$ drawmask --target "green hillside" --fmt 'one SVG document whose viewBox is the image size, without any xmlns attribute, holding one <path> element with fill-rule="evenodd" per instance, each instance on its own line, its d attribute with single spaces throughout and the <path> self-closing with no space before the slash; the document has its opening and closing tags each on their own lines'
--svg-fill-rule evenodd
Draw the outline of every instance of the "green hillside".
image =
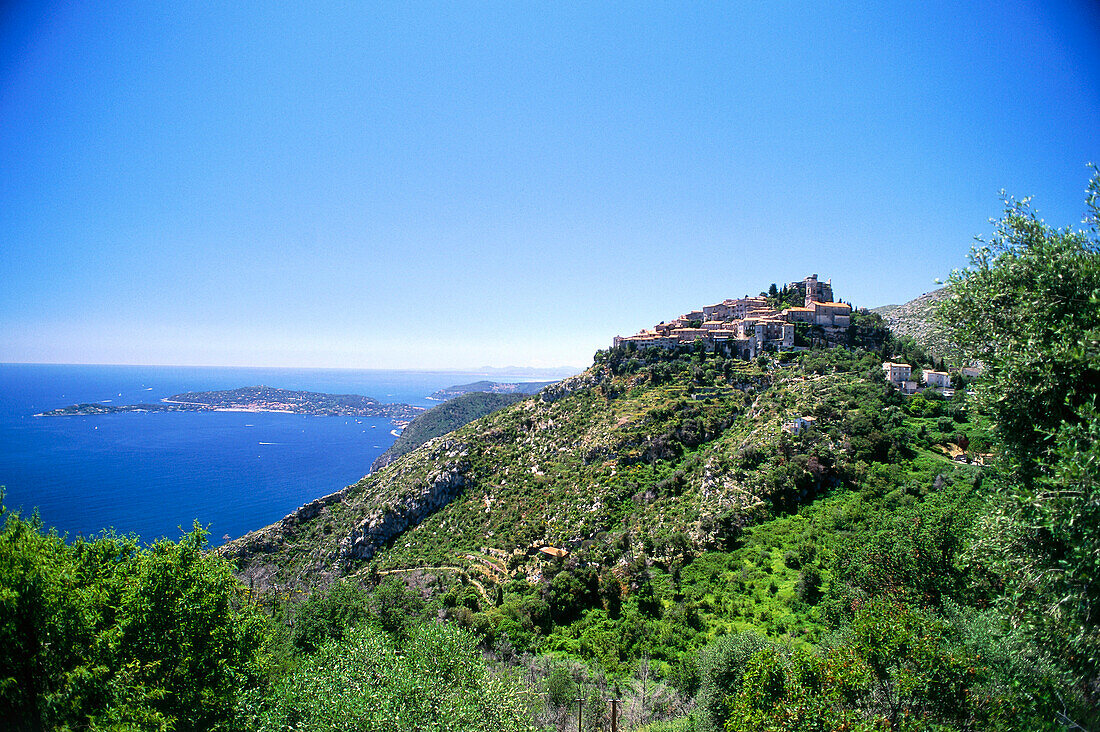
<svg viewBox="0 0 1100 732">
<path fill-rule="evenodd" d="M 803 567 L 826 539 L 813 536 L 806 545 L 753 537 L 808 531 L 797 516 L 850 504 L 858 494 L 877 510 L 918 502 L 936 488 L 958 484 L 964 501 L 980 467 L 951 461 L 945 453 L 965 445 L 980 449 L 984 427 L 973 421 L 964 394 L 951 401 L 904 400 L 881 378 L 880 357 L 837 350 L 811 352 L 797 358 L 748 363 L 701 352 L 631 352 L 621 349 L 599 354 L 595 366 L 539 399 L 526 400 L 474 422 L 407 455 L 377 473 L 275 525 L 237 540 L 221 550 L 239 561 L 242 575 L 261 585 L 307 586 L 350 574 L 363 578 L 397 572 L 431 578 L 443 598 L 469 587 L 478 608 L 493 615 L 485 600 L 501 592 L 522 608 L 524 599 L 551 596 L 563 566 L 581 586 L 576 596 L 557 597 L 547 611 L 555 626 L 533 632 L 511 628 L 510 639 L 533 651 L 566 642 L 572 624 L 605 607 L 608 593 L 641 602 L 640 588 L 650 581 L 657 615 L 684 611 L 684 576 L 694 577 L 696 598 L 689 604 L 698 640 L 685 639 L 666 662 L 718 632 L 747 627 L 815 636 L 822 620 L 794 592 Z M 642 651 L 640 646 L 578 653 L 620 672 Z M 815 426 L 795 436 L 783 430 L 784 423 L 800 416 L 815 416 Z M 758 593 L 763 607 L 742 607 L 744 594 Z M 569 557 L 556 561 L 540 548 L 567 549 Z M 778 552 L 761 566 L 756 550 Z M 784 558 L 792 550 L 802 559 Z"/>
<path fill-rule="evenodd" d="M 395 442 L 381 455 L 375 460 L 371 467 L 371 473 L 376 471 L 431 439 L 448 433 L 472 421 L 527 397 L 528 393 L 490 393 L 477 391 L 462 394 L 443 403 L 417 416 L 401 433 Z"/>
</svg>

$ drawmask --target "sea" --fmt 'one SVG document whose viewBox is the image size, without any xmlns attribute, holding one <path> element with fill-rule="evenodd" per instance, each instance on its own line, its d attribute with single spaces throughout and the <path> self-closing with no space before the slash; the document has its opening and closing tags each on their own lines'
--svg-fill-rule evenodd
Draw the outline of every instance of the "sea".
<svg viewBox="0 0 1100 732">
<path fill-rule="evenodd" d="M 440 388 L 486 379 L 505 382 L 561 378 L 527 371 L 429 371 L 0 364 L 0 481 L 5 509 L 29 515 L 36 510 L 43 524 L 69 537 L 98 535 L 105 530 L 137 535 L 146 544 L 163 537 L 176 540 L 197 522 L 208 530 L 214 546 L 276 521 L 303 504 L 354 483 L 368 473 L 371 463 L 393 443 L 395 426 L 388 420 L 350 417 L 325 417 L 263 412 L 128 412 L 90 416 L 37 417 L 41 412 L 78 403 L 117 405 L 154 402 L 178 393 L 264 385 L 277 388 L 369 396 L 384 402 L 406 403 L 427 408 L 439 403 L 426 398 Z"/>
</svg>

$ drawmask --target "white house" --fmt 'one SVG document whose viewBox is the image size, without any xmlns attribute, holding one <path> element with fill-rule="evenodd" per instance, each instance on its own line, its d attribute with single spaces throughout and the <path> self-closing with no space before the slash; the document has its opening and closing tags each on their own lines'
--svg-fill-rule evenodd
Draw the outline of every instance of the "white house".
<svg viewBox="0 0 1100 732">
<path fill-rule="evenodd" d="M 782 430 L 790 433 L 796 435 L 802 431 L 814 425 L 816 418 L 812 416 L 802 416 L 784 424 Z"/>
</svg>

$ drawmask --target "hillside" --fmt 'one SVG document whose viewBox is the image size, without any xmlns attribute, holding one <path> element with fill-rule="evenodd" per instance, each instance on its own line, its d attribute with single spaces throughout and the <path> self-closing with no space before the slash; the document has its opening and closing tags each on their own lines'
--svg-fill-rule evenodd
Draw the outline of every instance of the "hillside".
<svg viewBox="0 0 1100 732">
<path fill-rule="evenodd" d="M 890 313 L 900 307 L 900 305 L 894 304 L 889 304 L 873 308 L 869 308 L 869 312 L 877 314 L 884 318 Z"/>
<path fill-rule="evenodd" d="M 403 429 L 396 441 L 372 463 L 370 471 L 374 472 L 384 467 L 433 438 L 446 434 L 472 421 L 527 397 L 527 393 L 489 393 L 482 391 L 472 391 L 453 398 L 419 415 Z"/>
<path fill-rule="evenodd" d="M 566 549 L 577 561 L 616 566 L 625 557 L 640 555 L 661 563 L 730 545 L 744 529 L 852 481 L 857 463 L 897 460 L 909 438 L 899 408 L 903 401 L 882 379 L 878 362 L 871 356 L 855 358 L 840 350 L 802 358 L 798 365 L 771 368 L 711 355 L 682 355 L 671 361 L 654 351 L 649 364 L 615 351 L 584 373 L 434 440 L 347 488 L 307 505 L 281 522 L 231 542 L 221 550 L 240 559 L 242 573 L 264 583 L 297 584 L 335 578 L 372 566 L 384 569 L 455 566 L 501 583 L 517 577 L 537 582 L 542 546 Z M 801 415 L 816 415 L 820 426 L 809 436 L 794 437 L 782 431 L 783 423 Z"/>
<path fill-rule="evenodd" d="M 871 310 L 880 314 L 891 332 L 897 337 L 910 337 L 934 355 L 941 358 L 950 354 L 951 350 L 950 345 L 942 325 L 936 322 L 934 316 L 934 308 L 949 295 L 948 288 L 941 288 L 930 292 L 901 305 L 889 305 Z"/>
</svg>

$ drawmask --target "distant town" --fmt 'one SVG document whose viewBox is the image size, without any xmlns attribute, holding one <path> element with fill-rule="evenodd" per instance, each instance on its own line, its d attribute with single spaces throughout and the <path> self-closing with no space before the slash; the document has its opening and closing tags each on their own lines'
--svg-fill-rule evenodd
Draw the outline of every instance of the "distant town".
<svg viewBox="0 0 1100 732">
<path fill-rule="evenodd" d="M 416 406 L 382 403 L 370 397 L 350 394 L 334 394 L 280 389 L 264 386 L 254 386 L 220 391 L 190 392 L 174 395 L 152 404 L 114 405 L 82 403 L 47 411 L 34 416 L 85 416 L 126 412 L 223 411 L 275 412 L 320 416 L 339 416 L 385 418 L 402 427 L 425 409 Z"/>
<path fill-rule="evenodd" d="M 692 311 L 628 337 L 616 336 L 613 340 L 613 348 L 629 344 L 641 348 L 674 348 L 699 342 L 708 350 L 721 350 L 733 356 L 751 360 L 766 351 L 798 351 L 795 341 L 796 328 L 801 324 L 821 332 L 825 343 L 842 342 L 841 333 L 851 326 L 852 306 L 835 300 L 831 279 L 822 282 L 815 273 L 799 281 L 791 282 L 780 291 L 775 289 L 768 294 L 730 299 Z M 911 395 L 924 388 L 936 389 L 948 396 L 953 395 L 951 375 L 945 371 L 922 370 L 918 381 L 911 378 L 913 370 L 910 364 L 886 362 L 882 365 L 886 379 L 904 394 Z M 967 377 L 977 376 L 978 368 L 963 368 L 960 373 Z M 776 307 L 776 303 L 783 303 L 787 307 Z M 791 305 L 792 300 L 802 305 Z"/>
<path fill-rule="evenodd" d="M 669 322 L 663 322 L 632 336 L 614 338 L 613 347 L 632 343 L 639 347 L 654 347 L 671 348 L 700 341 L 710 350 L 721 348 L 734 355 L 750 359 L 767 350 L 784 351 L 795 350 L 795 324 L 803 323 L 821 328 L 827 332 L 845 330 L 851 325 L 851 304 L 834 301 L 831 280 L 821 282 L 814 273 L 801 281 L 790 282 L 784 289 L 788 302 L 793 294 L 803 305 L 786 307 L 780 310 L 775 307 L 775 299 L 762 295 L 731 299 L 684 314 Z"/>
</svg>

